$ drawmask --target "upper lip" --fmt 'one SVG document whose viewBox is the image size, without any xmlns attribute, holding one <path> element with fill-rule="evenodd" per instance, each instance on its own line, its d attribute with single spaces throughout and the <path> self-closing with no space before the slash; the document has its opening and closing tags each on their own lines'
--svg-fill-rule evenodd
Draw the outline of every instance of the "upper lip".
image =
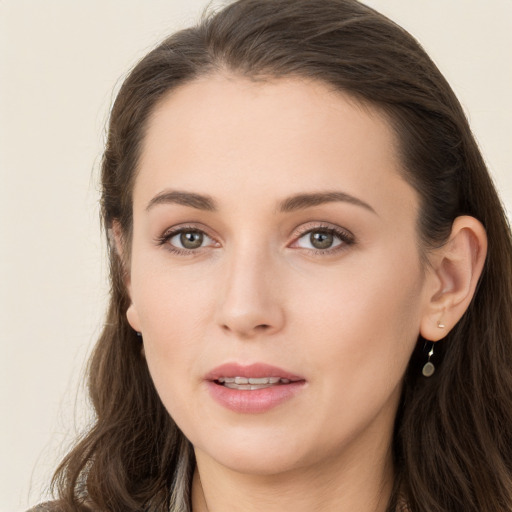
<svg viewBox="0 0 512 512">
<path fill-rule="evenodd" d="M 211 381 L 215 381 L 223 377 L 240 377 L 253 378 L 276 377 L 283 379 L 287 379 L 291 381 L 300 381 L 305 380 L 304 377 L 294 374 L 284 369 L 271 365 L 263 363 L 255 363 L 247 365 L 243 365 L 238 363 L 225 363 L 213 369 L 205 375 L 205 380 Z"/>
</svg>

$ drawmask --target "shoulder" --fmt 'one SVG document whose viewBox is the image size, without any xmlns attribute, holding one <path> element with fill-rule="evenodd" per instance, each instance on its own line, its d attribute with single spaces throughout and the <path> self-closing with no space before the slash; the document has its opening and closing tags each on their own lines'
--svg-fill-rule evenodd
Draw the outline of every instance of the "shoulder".
<svg viewBox="0 0 512 512">
<path fill-rule="evenodd" d="M 26 511 L 27 512 L 66 512 L 70 510 L 69 506 L 67 506 L 61 501 L 48 501 L 40 504 Z M 93 512 L 98 509 L 94 509 L 89 502 L 85 501 L 78 505 L 80 511 L 85 512 Z M 77 508 L 73 507 L 72 510 L 77 510 Z"/>
<path fill-rule="evenodd" d="M 38 505 L 34 507 L 27 511 L 28 512 L 64 512 L 64 510 L 59 504 L 59 502 L 55 501 L 51 501 L 53 502 L 46 502 Z"/>
</svg>

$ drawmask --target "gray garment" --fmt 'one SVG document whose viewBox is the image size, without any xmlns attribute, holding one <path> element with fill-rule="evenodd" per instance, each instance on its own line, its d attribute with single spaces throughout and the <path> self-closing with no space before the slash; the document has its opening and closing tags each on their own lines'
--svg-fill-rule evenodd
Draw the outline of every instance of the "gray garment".
<svg viewBox="0 0 512 512">
<path fill-rule="evenodd" d="M 47 502 L 40 504 L 29 510 L 26 512 L 60 512 L 62 509 L 59 507 L 57 502 Z"/>
</svg>

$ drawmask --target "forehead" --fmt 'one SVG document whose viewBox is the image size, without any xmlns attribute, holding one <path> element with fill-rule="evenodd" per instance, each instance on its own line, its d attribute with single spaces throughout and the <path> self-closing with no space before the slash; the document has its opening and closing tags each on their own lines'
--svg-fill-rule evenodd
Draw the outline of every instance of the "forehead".
<svg viewBox="0 0 512 512">
<path fill-rule="evenodd" d="M 190 189 L 212 195 L 231 192 L 237 196 L 260 194 L 284 196 L 308 190 L 323 190 L 339 187 L 354 195 L 372 196 L 372 189 L 397 193 L 392 187 L 406 185 L 401 176 L 395 135 L 384 116 L 371 106 L 361 104 L 350 96 L 333 90 L 323 83 L 292 78 L 267 81 L 255 81 L 233 76 L 214 75 L 201 78 L 171 91 L 156 107 L 149 120 L 142 149 L 135 195 L 148 197 L 167 187 Z"/>
<path fill-rule="evenodd" d="M 198 142 L 222 139 L 228 134 L 233 142 L 251 139 L 254 144 L 261 140 L 267 148 L 269 141 L 260 136 L 268 134 L 267 128 L 272 124 L 272 132 L 281 136 L 277 142 L 282 149 L 285 143 L 293 141 L 292 136 L 309 136 L 313 144 L 319 131 L 323 134 L 333 129 L 339 130 L 343 123 L 346 128 L 336 142 L 343 145 L 343 139 L 349 143 L 349 134 L 357 135 L 358 130 L 364 129 L 373 138 L 384 137 L 390 149 L 394 148 L 395 138 L 385 117 L 375 107 L 361 101 L 347 93 L 335 90 L 328 84 L 315 80 L 307 80 L 297 77 L 262 80 L 253 80 L 238 76 L 218 74 L 205 76 L 172 90 L 156 105 L 148 122 L 149 139 L 145 141 L 143 154 L 153 149 L 153 143 L 163 142 L 158 136 L 179 135 L 182 141 Z"/>
</svg>

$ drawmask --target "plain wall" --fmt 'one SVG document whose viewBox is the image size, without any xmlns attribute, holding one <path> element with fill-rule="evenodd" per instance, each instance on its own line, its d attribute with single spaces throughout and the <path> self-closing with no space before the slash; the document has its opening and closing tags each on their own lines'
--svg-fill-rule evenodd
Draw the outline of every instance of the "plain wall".
<svg viewBox="0 0 512 512">
<path fill-rule="evenodd" d="M 83 390 L 79 385 L 86 357 L 100 331 L 107 294 L 105 249 L 99 229 L 97 172 L 104 138 L 104 127 L 114 92 L 130 67 L 166 34 L 196 21 L 207 2 L 200 0 L 0 0 L 0 341 L 1 345 L 0 372 L 0 511 L 20 512 L 43 499 L 53 469 L 89 416 Z M 512 209 L 512 94 L 512 0 L 367 0 L 368 4 L 384 12 L 415 35 L 441 68 L 462 101 L 509 213 Z"/>
</svg>

